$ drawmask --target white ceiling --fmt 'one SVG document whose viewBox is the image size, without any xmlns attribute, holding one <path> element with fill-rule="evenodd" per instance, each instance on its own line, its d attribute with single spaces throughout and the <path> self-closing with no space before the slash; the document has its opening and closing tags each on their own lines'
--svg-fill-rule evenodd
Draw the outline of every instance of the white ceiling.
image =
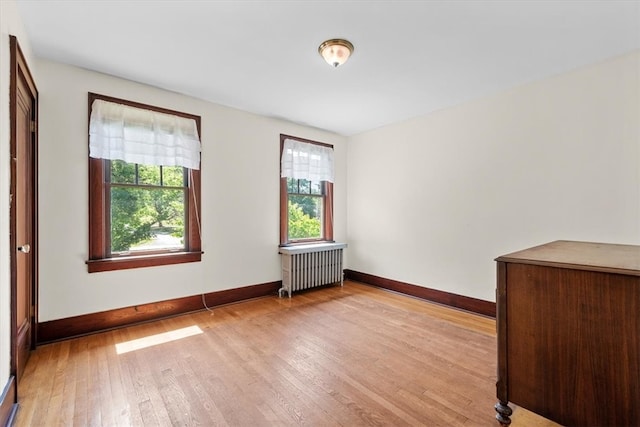
<svg viewBox="0 0 640 427">
<path fill-rule="evenodd" d="M 284 119 L 346 135 L 350 135 L 420 115 L 640 48 L 640 1 L 553 0 L 525 1 L 260 1 L 84 0 L 17 0 L 34 51 L 37 56 L 129 79 L 251 112 Z M 316 51 L 319 44 L 328 38 L 347 38 L 356 46 L 352 58 L 339 69 L 331 69 Z"/>
</svg>

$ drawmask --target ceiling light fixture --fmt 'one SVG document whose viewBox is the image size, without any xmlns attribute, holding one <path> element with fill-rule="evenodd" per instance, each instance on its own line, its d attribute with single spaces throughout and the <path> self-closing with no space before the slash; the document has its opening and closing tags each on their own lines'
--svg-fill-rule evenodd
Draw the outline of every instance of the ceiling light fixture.
<svg viewBox="0 0 640 427">
<path fill-rule="evenodd" d="M 326 62 L 336 68 L 346 62 L 354 50 L 353 44 L 346 40 L 342 39 L 332 39 L 324 42 L 319 46 L 318 51 L 320 55 L 324 58 Z"/>
</svg>

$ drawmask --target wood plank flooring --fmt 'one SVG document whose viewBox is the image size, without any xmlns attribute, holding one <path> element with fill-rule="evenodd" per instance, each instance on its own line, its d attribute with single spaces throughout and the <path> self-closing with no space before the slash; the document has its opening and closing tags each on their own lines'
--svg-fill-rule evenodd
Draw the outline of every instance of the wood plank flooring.
<svg viewBox="0 0 640 427">
<path fill-rule="evenodd" d="M 342 287 L 331 287 L 295 294 L 292 299 L 268 297 L 150 323 L 42 346 L 32 353 L 19 388 L 20 405 L 16 426 L 193 426 L 294 426 L 495 426 L 496 337 L 494 320 L 349 281 Z M 556 425 L 516 407 L 512 425 L 548 427 Z M 118 354 L 116 345 L 139 345 L 139 349 Z M 167 336 L 199 328 L 201 333 L 180 338 Z M 155 338 L 152 346 L 141 346 Z M 174 339 L 160 344 L 160 338 Z"/>
</svg>

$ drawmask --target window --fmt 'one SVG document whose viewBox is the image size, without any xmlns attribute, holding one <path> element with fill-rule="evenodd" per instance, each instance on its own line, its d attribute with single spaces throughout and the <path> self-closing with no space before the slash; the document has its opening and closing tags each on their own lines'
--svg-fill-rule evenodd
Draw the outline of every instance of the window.
<svg viewBox="0 0 640 427">
<path fill-rule="evenodd" d="M 281 135 L 281 171 L 280 204 L 281 215 L 280 226 L 280 245 L 321 241 L 333 241 L 333 146 L 326 144 L 285 135 Z"/>
<path fill-rule="evenodd" d="M 88 272 L 94 272 L 201 261 L 200 218 L 200 117 L 188 114 L 90 93 L 89 98 L 90 130 L 89 185 L 89 249 Z"/>
</svg>

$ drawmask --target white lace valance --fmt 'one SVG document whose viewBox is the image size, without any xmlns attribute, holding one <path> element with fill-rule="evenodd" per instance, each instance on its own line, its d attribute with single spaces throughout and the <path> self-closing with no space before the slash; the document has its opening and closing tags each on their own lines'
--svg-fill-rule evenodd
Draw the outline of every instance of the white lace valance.
<svg viewBox="0 0 640 427">
<path fill-rule="evenodd" d="M 334 182 L 333 148 L 321 145 L 315 144 L 285 138 L 284 142 L 281 163 L 281 177 L 310 180 L 316 182 L 325 181 Z"/>
<path fill-rule="evenodd" d="M 201 145 L 195 120 L 183 117 L 97 99 L 93 101 L 89 127 L 90 157 L 115 160 L 121 160 L 131 163 L 150 165 L 179 166 L 199 170 Z"/>
</svg>

